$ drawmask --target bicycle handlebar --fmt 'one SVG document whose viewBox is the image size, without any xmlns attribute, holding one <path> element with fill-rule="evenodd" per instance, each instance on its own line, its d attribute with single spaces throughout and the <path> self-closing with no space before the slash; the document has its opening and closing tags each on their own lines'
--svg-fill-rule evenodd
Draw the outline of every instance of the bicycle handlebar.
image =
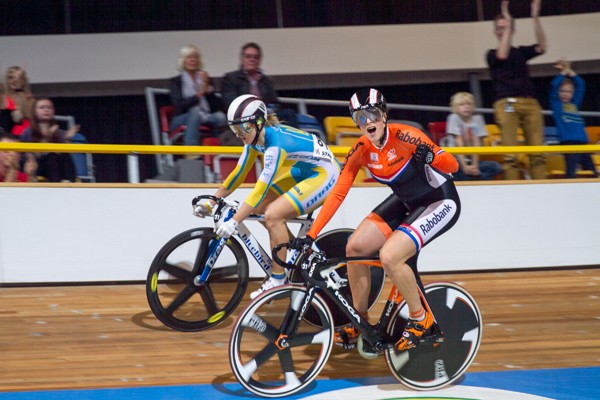
<svg viewBox="0 0 600 400">
<path fill-rule="evenodd" d="M 236 201 L 232 201 L 212 195 L 200 195 L 192 198 L 192 206 L 196 206 L 199 201 L 203 199 L 208 199 L 214 201 L 216 204 L 216 209 L 213 214 L 213 218 L 216 224 L 221 218 L 223 210 L 224 208 L 228 207 L 236 212 L 239 207 L 239 203 Z"/>
<path fill-rule="evenodd" d="M 281 265 L 291 269 L 298 269 L 300 262 L 298 261 L 307 260 L 311 266 L 325 259 L 324 253 L 313 250 L 307 243 L 300 248 L 294 247 L 291 241 L 285 243 L 279 244 L 274 247 L 272 253 L 272 257 L 274 261 Z M 298 260 L 296 264 L 283 261 L 278 255 L 279 250 L 284 249 L 282 248 L 298 250 L 300 253 L 296 260 Z M 310 276 L 308 270 L 313 268 L 301 268 L 301 273 L 303 278 L 306 282 L 325 289 L 327 286 L 326 282 L 320 281 Z"/>
<path fill-rule="evenodd" d="M 215 202 L 217 205 L 222 207 L 227 206 L 237 209 L 239 205 L 238 201 L 233 201 L 227 200 L 223 198 L 217 197 L 213 195 L 201 195 L 194 197 L 192 200 L 192 206 L 195 206 L 200 200 L 205 199 L 209 199 Z"/>
<path fill-rule="evenodd" d="M 272 257 L 274 261 L 278 264 L 286 267 L 292 269 L 296 267 L 296 265 L 292 263 L 289 263 L 281 259 L 278 255 L 279 250 L 283 248 L 290 249 L 292 249 L 292 242 L 288 242 L 286 243 L 282 243 L 275 246 L 272 251 Z M 305 252 L 301 249 L 296 249 L 302 252 Z"/>
</svg>

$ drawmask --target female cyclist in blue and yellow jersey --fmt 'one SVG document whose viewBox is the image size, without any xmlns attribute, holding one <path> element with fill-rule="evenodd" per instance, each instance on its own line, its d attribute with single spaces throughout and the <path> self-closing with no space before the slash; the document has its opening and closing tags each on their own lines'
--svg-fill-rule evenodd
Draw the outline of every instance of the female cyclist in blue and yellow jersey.
<svg viewBox="0 0 600 400">
<path fill-rule="evenodd" d="M 321 205 L 337 181 L 341 168 L 329 148 L 315 135 L 281 124 L 275 114 L 268 114 L 266 104 L 254 95 L 244 95 L 235 99 L 230 105 L 227 116 L 229 125 L 234 132 L 245 144 L 239 163 L 215 193 L 216 197 L 225 197 L 232 193 L 244 180 L 259 154 L 264 154 L 264 167 L 256 185 L 236 214 L 230 220 L 223 223 L 216 232 L 219 236 L 227 238 L 236 232 L 236 226 L 253 212 L 264 214 L 266 227 L 269 233 L 271 247 L 290 240 L 286 221 L 314 210 Z M 272 276 L 256 291 L 251 294 L 252 299 L 267 290 L 285 283 L 285 270 L 274 262 Z M 212 211 L 213 204 L 211 200 L 203 200 L 196 205 L 194 211 L 197 216 L 209 215 Z M 281 250 L 280 258 L 285 259 L 285 250 Z"/>
</svg>

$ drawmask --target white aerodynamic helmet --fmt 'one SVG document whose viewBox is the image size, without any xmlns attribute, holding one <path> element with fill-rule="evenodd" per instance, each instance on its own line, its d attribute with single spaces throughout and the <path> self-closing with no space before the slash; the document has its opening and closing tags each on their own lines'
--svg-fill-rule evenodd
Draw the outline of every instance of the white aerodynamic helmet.
<svg viewBox="0 0 600 400">
<path fill-rule="evenodd" d="M 256 96 L 248 94 L 237 97 L 229 106 L 227 114 L 228 123 L 231 128 L 235 132 L 234 126 L 246 123 L 256 124 L 261 129 L 267 119 L 267 108 L 264 102 Z"/>
</svg>

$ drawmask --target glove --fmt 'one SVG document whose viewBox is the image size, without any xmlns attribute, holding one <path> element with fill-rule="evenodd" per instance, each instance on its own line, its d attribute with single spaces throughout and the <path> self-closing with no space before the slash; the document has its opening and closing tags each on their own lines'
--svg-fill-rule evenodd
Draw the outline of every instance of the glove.
<svg viewBox="0 0 600 400">
<path fill-rule="evenodd" d="M 230 237 L 238 231 L 236 229 L 238 225 L 238 222 L 231 218 L 220 225 L 216 232 L 217 235 L 223 238 L 228 238 Z"/>
<path fill-rule="evenodd" d="M 198 217 L 203 218 L 206 216 L 210 216 L 212 214 L 213 206 L 214 206 L 213 202 L 208 199 L 202 199 L 193 206 L 193 214 Z"/>
<path fill-rule="evenodd" d="M 416 148 L 415 152 L 414 157 L 416 161 L 421 163 L 430 164 L 432 163 L 435 157 L 434 153 L 427 145 L 423 144 L 419 144 Z"/>
<path fill-rule="evenodd" d="M 299 237 L 292 240 L 291 244 L 291 248 L 296 249 L 300 249 L 304 247 L 306 245 L 310 247 L 313 244 L 314 240 L 313 238 L 309 236 L 304 236 L 306 237 Z"/>
</svg>

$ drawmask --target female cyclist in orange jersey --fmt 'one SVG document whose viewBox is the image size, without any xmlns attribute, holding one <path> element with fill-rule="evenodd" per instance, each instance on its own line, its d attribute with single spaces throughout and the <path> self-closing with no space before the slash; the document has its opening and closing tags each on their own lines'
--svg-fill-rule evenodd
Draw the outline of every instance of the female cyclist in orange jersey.
<svg viewBox="0 0 600 400">
<path fill-rule="evenodd" d="M 348 152 L 341 174 L 331 193 L 327 198 L 312 227 L 305 238 L 297 238 L 294 245 L 311 244 L 342 203 L 361 167 L 367 167 L 375 180 L 390 187 L 393 193 L 373 210 L 359 225 L 347 243 L 346 250 L 347 256 L 367 256 L 379 254 L 383 268 L 406 300 L 409 310 L 409 322 L 396 346 L 399 351 L 415 347 L 420 337 L 433 325 L 433 318 L 422 306 L 416 280 L 417 259 L 421 248 L 451 228 L 457 222 L 460 212 L 460 200 L 450 174 L 458 170 L 459 164 L 453 156 L 437 146 L 419 129 L 403 124 L 387 123 L 387 107 L 383 96 L 376 88 L 356 92 L 350 99 L 350 112 L 354 121 L 361 130 L 362 135 Z M 368 295 L 370 287 L 369 269 L 359 265 L 348 265 L 348 275 L 355 309 L 368 318 Z M 336 333 L 336 342 L 348 344 L 356 340 L 360 333 L 353 326 L 345 326 Z"/>
</svg>

